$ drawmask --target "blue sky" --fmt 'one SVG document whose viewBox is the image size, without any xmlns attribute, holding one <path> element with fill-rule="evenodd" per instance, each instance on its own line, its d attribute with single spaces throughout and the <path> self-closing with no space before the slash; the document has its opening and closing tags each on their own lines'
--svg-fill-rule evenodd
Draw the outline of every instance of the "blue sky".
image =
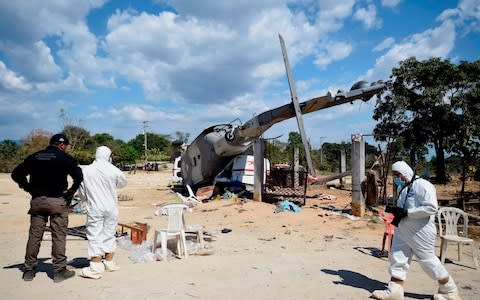
<svg viewBox="0 0 480 300">
<path fill-rule="evenodd" d="M 189 133 L 192 141 L 205 127 L 235 120 L 246 122 L 254 115 L 290 102 L 289 89 L 277 34 L 284 36 L 300 102 L 349 87 L 358 80 L 374 81 L 387 79 L 398 62 L 412 56 L 420 60 L 435 56 L 449 59 L 453 62 L 478 60 L 480 51 L 480 0 L 377 0 L 299 0 L 295 1 L 269 0 L 190 1 L 184 0 L 74 0 L 54 1 L 0 0 L 0 139 L 22 139 L 34 128 L 56 133 L 64 126 L 59 111 L 64 109 L 71 124 L 86 128 L 91 134 L 106 133 L 127 141 L 142 133 L 144 121 L 148 121 L 148 132 L 173 135 L 178 131 Z M 353 133 L 370 134 L 375 125 L 371 117 L 375 103 L 374 98 L 367 103 L 358 101 L 304 115 L 305 129 L 313 147 L 318 148 L 320 142 L 349 142 Z M 289 132 L 297 130 L 296 121 L 292 119 L 273 126 L 263 135 L 268 138 L 281 135 L 285 142 Z"/>
</svg>

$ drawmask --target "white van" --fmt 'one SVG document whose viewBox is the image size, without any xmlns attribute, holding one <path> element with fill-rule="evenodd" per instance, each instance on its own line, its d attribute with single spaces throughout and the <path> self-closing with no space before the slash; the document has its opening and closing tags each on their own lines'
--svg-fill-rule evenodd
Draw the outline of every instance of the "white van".
<svg viewBox="0 0 480 300">
<path fill-rule="evenodd" d="M 174 163 L 172 169 L 172 182 L 175 184 L 182 184 L 183 180 L 181 174 L 181 156 L 177 156 L 179 157 L 175 158 Z"/>
<path fill-rule="evenodd" d="M 254 183 L 254 155 L 238 155 L 229 162 L 225 167 L 215 178 L 215 182 L 239 182 L 244 184 L 248 187 L 253 187 Z M 263 184 L 266 180 L 266 176 L 270 173 L 270 163 L 268 159 L 264 159 L 264 169 Z"/>
</svg>

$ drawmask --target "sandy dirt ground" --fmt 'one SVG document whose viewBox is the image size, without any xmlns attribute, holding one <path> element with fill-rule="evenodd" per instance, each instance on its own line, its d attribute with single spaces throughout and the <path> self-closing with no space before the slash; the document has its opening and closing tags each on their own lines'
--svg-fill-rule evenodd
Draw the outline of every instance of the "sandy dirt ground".
<svg viewBox="0 0 480 300">
<path fill-rule="evenodd" d="M 308 193 L 335 196 L 335 201 L 309 197 L 300 212 L 275 212 L 276 205 L 248 201 L 243 203 L 230 200 L 218 200 L 198 205 L 186 217 L 187 224 L 201 224 L 210 235 L 205 243 L 213 250 L 211 255 L 192 255 L 185 259 L 172 258 L 166 261 L 136 262 L 132 261 L 132 250 L 118 247 L 115 259 L 121 267 L 121 271 L 106 273 L 100 280 L 86 279 L 78 276 L 60 283 L 54 283 L 50 255 L 51 237 L 46 233 L 40 250 L 38 272 L 32 282 L 25 282 L 21 279 L 26 240 L 28 236 L 29 218 L 27 214 L 30 199 L 10 178 L 10 174 L 0 174 L 0 255 L 2 267 L 0 271 L 0 294 L 2 299 L 235 299 L 368 299 L 374 289 L 383 289 L 389 278 L 387 257 L 379 255 L 385 225 L 369 212 L 358 221 L 319 207 L 331 205 L 340 208 L 349 208 L 351 196 L 349 191 L 317 186 Z M 127 174 L 129 185 L 119 193 L 134 200 L 120 201 L 120 223 L 143 222 L 150 226 L 147 242 L 153 241 L 154 228 L 165 227 L 167 216 L 155 216 L 152 203 L 177 202 L 178 198 L 168 187 L 170 176 L 169 169 L 158 172 Z M 463 247 L 462 261 L 456 261 L 456 248 L 452 245 L 448 249 L 446 268 L 456 280 L 464 299 L 480 299 L 480 270 L 474 270 L 470 247 Z M 405 287 L 406 299 L 431 299 L 437 288 L 437 284 L 425 274 L 414 260 Z M 68 235 L 67 252 L 70 267 L 78 274 L 81 268 L 87 265 L 87 241 L 80 237 Z M 85 215 L 71 213 L 69 227 L 85 225 Z M 224 228 L 232 229 L 229 233 L 221 233 Z M 480 252 L 476 241 L 477 257 Z"/>
</svg>

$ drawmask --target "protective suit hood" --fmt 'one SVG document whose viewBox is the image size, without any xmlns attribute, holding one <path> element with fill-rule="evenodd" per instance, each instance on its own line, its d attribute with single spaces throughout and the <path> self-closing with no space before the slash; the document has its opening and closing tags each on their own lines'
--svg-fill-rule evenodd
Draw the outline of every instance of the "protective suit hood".
<svg viewBox="0 0 480 300">
<path fill-rule="evenodd" d="M 102 161 L 109 162 L 109 159 L 111 155 L 111 151 L 108 147 L 104 146 L 101 146 L 97 148 L 95 158 L 96 161 Z"/>
<path fill-rule="evenodd" d="M 414 171 L 412 169 L 406 162 L 402 161 L 396 161 L 392 166 L 392 171 L 394 171 L 402 174 L 407 180 L 407 182 L 410 182 L 412 179 L 414 175 Z"/>
</svg>

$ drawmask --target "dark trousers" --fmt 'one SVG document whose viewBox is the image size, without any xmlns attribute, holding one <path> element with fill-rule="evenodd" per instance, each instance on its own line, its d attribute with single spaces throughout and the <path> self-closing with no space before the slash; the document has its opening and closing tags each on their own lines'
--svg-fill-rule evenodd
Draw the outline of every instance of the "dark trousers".
<svg viewBox="0 0 480 300">
<path fill-rule="evenodd" d="M 29 212 L 31 215 L 31 219 L 29 233 L 29 237 L 26 248 L 25 261 L 25 271 L 34 269 L 37 265 L 37 258 L 45 229 L 48 220 L 50 220 L 50 224 L 52 240 L 52 248 L 51 252 L 54 272 L 58 272 L 65 268 L 67 263 L 67 258 L 65 254 L 66 250 L 66 239 L 68 227 L 68 211 L 65 200 L 62 198 L 38 197 L 31 200 L 31 208 Z"/>
</svg>

